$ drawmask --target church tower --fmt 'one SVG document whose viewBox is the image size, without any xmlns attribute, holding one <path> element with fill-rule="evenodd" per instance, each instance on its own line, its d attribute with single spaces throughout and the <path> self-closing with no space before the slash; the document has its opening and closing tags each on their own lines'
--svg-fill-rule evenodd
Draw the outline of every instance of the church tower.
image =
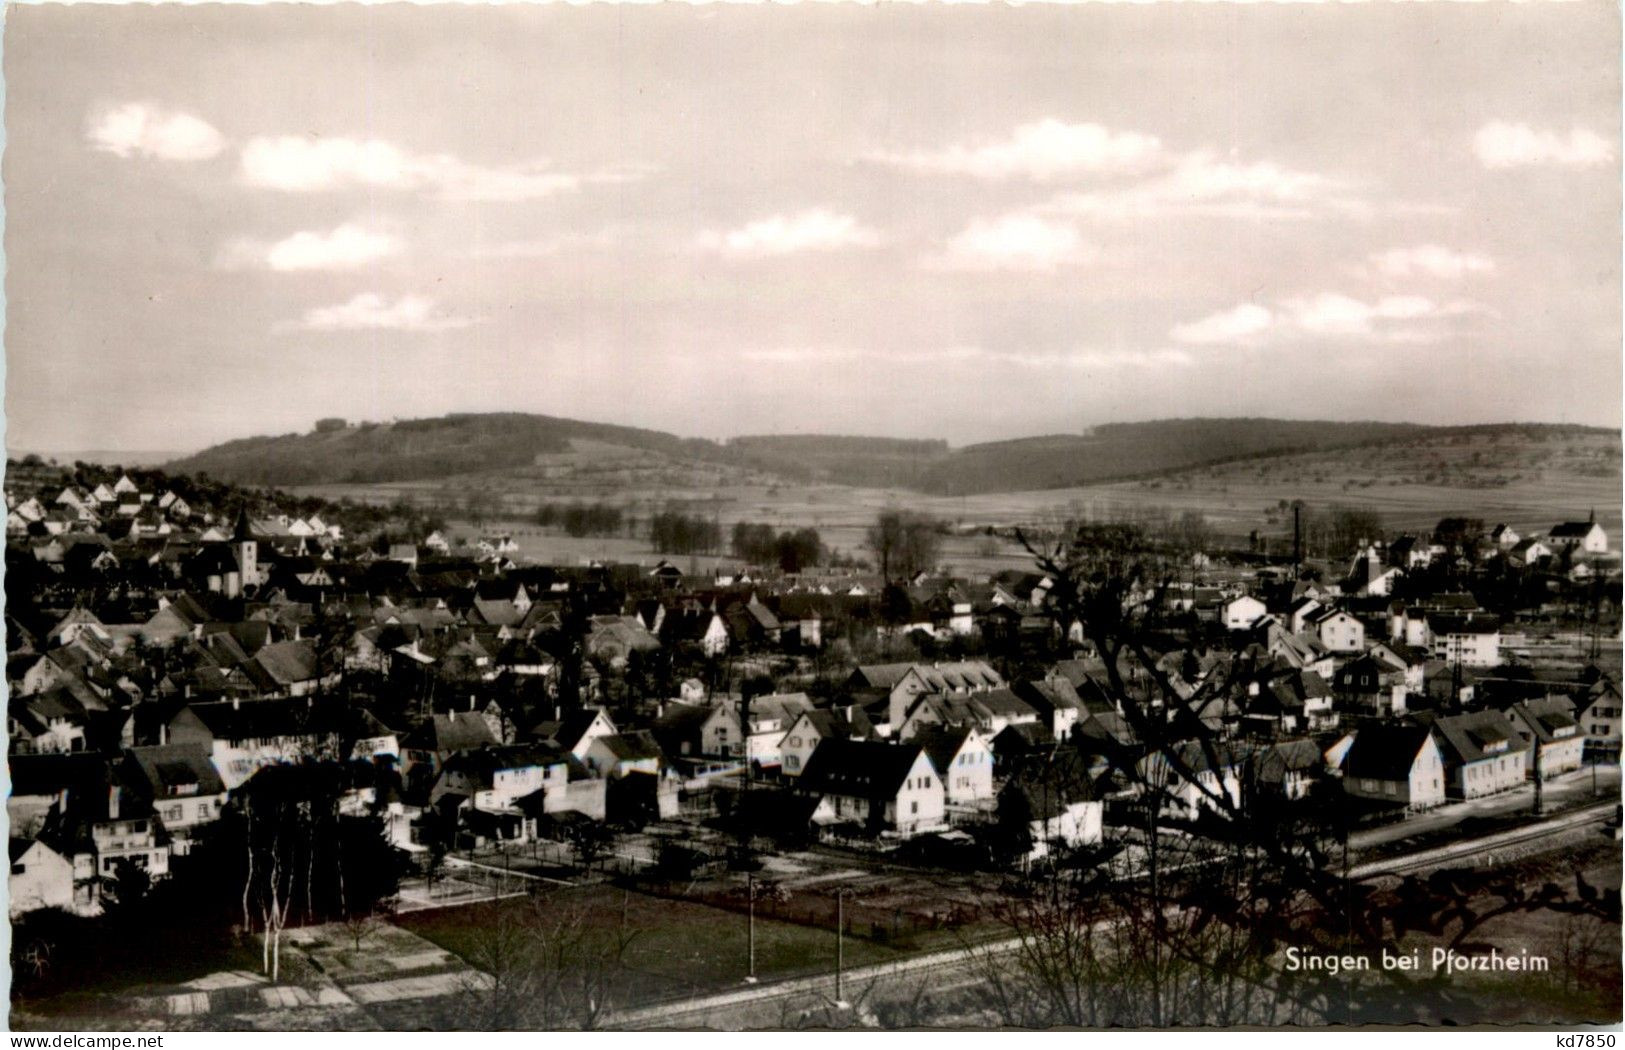
<svg viewBox="0 0 1625 1050">
<path fill-rule="evenodd" d="M 257 542 L 253 536 L 249 517 L 245 506 L 239 513 L 232 541 L 236 554 L 241 584 L 245 588 L 251 585 L 257 586 L 260 582 L 257 561 Z"/>
</svg>

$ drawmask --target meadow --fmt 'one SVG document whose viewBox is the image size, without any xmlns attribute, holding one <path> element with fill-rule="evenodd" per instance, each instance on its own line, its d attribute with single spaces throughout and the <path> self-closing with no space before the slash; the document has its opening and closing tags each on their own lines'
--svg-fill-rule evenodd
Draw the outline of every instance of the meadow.
<svg viewBox="0 0 1625 1050">
<path fill-rule="evenodd" d="M 1386 530 L 1427 533 L 1441 517 L 1457 515 L 1510 524 L 1521 532 L 1543 532 L 1558 521 L 1594 515 L 1619 543 L 1622 495 L 1617 434 L 1576 435 L 1487 435 L 1418 439 L 1362 448 L 1267 457 L 1137 479 L 1069 488 L 938 497 L 905 490 L 787 482 L 763 473 L 667 458 L 659 453 L 581 442 L 569 453 L 540 457 L 529 467 L 422 482 L 318 486 L 297 490 L 331 499 L 438 504 L 460 521 L 459 531 L 512 534 L 527 559 L 571 564 L 598 558 L 652 563 L 660 556 L 638 536 L 573 538 L 529 523 L 541 502 L 608 502 L 641 521 L 668 506 L 718 519 L 726 530 L 738 520 L 817 529 L 828 548 L 864 559 L 866 530 L 882 510 L 900 508 L 932 516 L 947 524 L 942 561 L 958 571 L 980 574 L 1030 566 L 1030 557 L 1006 535 L 987 536 L 985 529 L 1041 528 L 1068 520 L 1157 520 L 1198 512 L 1221 537 L 1243 542 L 1251 531 L 1279 539 L 1291 535 L 1287 504 L 1298 499 L 1316 511 L 1344 505 L 1378 513 Z M 673 558 L 683 568 L 705 571 L 732 558 Z M 480 528 L 466 524 L 477 505 Z"/>
</svg>

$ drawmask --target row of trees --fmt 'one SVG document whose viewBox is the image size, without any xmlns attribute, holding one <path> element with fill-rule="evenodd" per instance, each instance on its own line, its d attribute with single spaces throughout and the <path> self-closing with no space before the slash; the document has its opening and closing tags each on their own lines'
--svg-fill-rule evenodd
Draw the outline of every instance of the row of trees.
<svg viewBox="0 0 1625 1050">
<path fill-rule="evenodd" d="M 810 527 L 790 531 L 776 532 L 770 524 L 739 522 L 733 528 L 731 538 L 731 551 L 734 556 L 752 563 L 762 565 L 776 564 L 784 572 L 798 572 L 822 563 L 825 551 L 818 532 Z"/>
<path fill-rule="evenodd" d="M 650 539 L 657 553 L 683 555 L 720 553 L 722 546 L 722 528 L 714 518 L 668 510 L 653 515 L 650 524 Z"/>
<path fill-rule="evenodd" d="M 561 527 L 567 535 L 574 537 L 601 536 L 614 536 L 620 534 L 625 524 L 625 517 L 621 508 L 604 502 L 599 502 L 591 504 L 571 503 L 560 504 L 542 503 L 538 508 L 535 519 L 536 523 L 544 527 Z"/>
<path fill-rule="evenodd" d="M 920 571 L 929 571 L 935 567 L 941 550 L 942 523 L 923 515 L 902 510 L 888 510 L 881 513 L 866 535 L 866 544 L 875 556 L 882 576 L 888 579 L 912 575 Z"/>
</svg>

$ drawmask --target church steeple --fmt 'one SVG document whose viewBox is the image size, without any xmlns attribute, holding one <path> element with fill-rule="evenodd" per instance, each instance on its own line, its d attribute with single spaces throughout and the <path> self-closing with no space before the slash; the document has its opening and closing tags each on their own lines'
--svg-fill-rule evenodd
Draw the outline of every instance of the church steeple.
<svg viewBox="0 0 1625 1050">
<path fill-rule="evenodd" d="M 240 510 L 234 529 L 234 533 L 232 538 L 235 543 L 254 539 L 246 503 Z"/>
</svg>

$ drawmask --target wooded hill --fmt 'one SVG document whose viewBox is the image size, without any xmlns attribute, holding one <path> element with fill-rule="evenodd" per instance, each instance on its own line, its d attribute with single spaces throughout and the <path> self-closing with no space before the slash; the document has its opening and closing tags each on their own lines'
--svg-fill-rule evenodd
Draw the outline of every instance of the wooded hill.
<svg viewBox="0 0 1625 1050">
<path fill-rule="evenodd" d="M 769 472 L 790 481 L 905 488 L 943 496 L 1047 489 L 1155 475 L 1207 465 L 1282 455 L 1372 446 L 1418 438 L 1487 433 L 1603 433 L 1595 428 L 1537 424 L 1494 424 L 1460 427 L 1431 427 L 1413 424 L 1235 419 L 1183 419 L 1103 425 L 1079 435 L 1052 435 L 951 448 L 947 442 L 827 435 L 772 435 L 741 437 L 722 443 L 636 428 L 517 413 L 451 415 L 429 419 L 347 425 L 331 420 L 313 432 L 234 440 L 168 464 L 167 468 L 241 483 L 282 486 L 429 480 L 463 475 L 498 473 L 532 465 L 538 458 L 571 451 L 573 441 L 602 443 L 652 453 L 677 461 L 701 461 Z"/>
</svg>

